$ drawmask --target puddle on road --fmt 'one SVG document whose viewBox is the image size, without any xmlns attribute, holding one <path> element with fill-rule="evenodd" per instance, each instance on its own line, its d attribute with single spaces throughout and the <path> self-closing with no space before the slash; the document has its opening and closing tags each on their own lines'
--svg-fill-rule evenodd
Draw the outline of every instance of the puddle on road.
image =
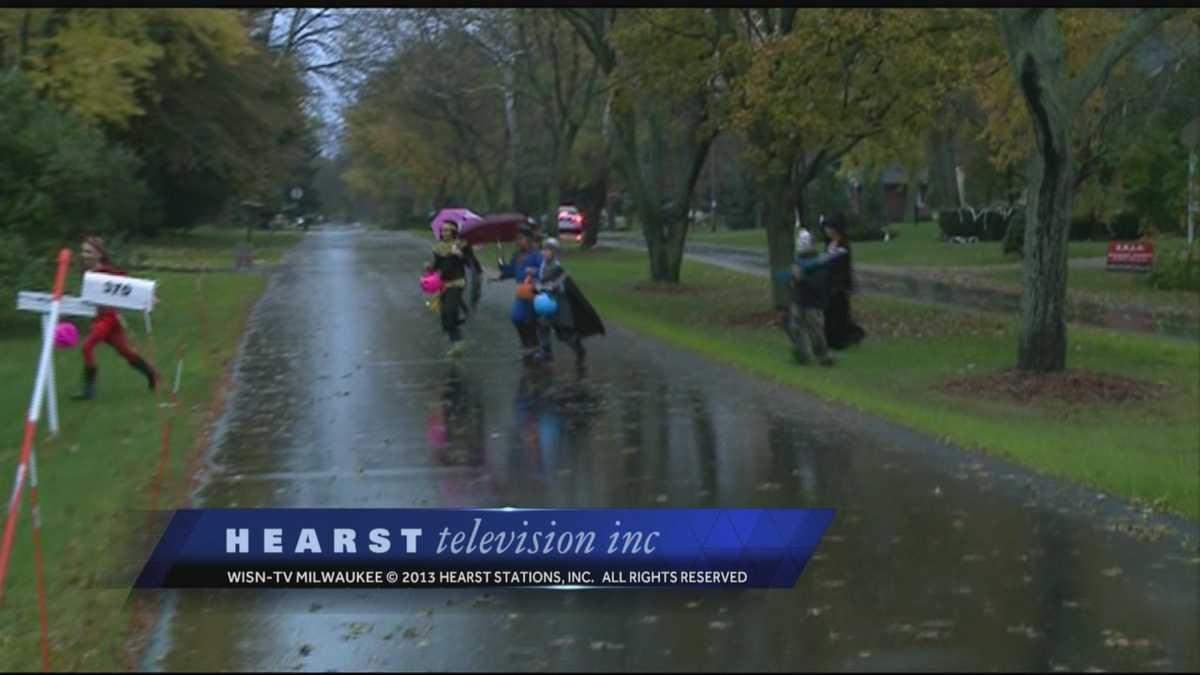
<svg viewBox="0 0 1200 675">
<path fill-rule="evenodd" d="M 836 507 L 839 515 L 795 589 L 782 591 L 608 590 L 474 590 L 182 592 L 144 666 L 169 670 L 913 670 L 1194 669 L 1200 666 L 1197 641 L 1200 583 L 1194 524 L 1147 544 L 1114 526 L 1112 500 L 1030 476 L 990 459 L 932 445 L 921 437 L 620 334 L 590 342 L 590 366 L 581 373 L 566 359 L 548 369 L 524 369 L 515 359 L 516 339 L 506 319 L 510 286 L 492 285 L 468 330 L 469 354 L 458 363 L 436 358 L 446 345 L 404 270 L 419 270 L 420 258 L 393 236 L 328 233 L 306 239 L 313 268 L 282 272 L 255 318 L 238 391 L 212 459 L 216 468 L 202 496 L 203 506 L 386 507 Z M 339 302 L 313 302 L 317 287 Z"/>
</svg>

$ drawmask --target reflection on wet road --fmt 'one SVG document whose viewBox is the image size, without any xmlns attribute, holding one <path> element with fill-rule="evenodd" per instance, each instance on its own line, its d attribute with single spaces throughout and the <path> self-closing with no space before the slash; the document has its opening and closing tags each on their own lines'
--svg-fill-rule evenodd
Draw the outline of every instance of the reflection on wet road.
<svg viewBox="0 0 1200 675">
<path fill-rule="evenodd" d="M 310 235 L 274 279 L 250 325 L 229 410 L 215 436 L 210 477 L 197 501 L 206 507 L 657 507 L 836 507 L 839 513 L 813 561 L 792 591 L 590 591 L 192 592 L 176 594 L 144 666 L 163 670 L 543 670 L 1087 669 L 1179 670 L 1200 668 L 1197 526 L 1143 515 L 1082 489 L 1046 481 L 988 458 L 947 448 L 883 422 L 770 385 L 619 331 L 590 342 L 590 366 L 582 373 L 566 358 L 547 369 L 522 369 L 507 314 L 512 285 L 491 284 L 467 331 L 469 351 L 457 364 L 441 357 L 447 345 L 416 287 L 428 243 L 412 235 L 331 230 Z M 1154 531 L 1164 523 L 1174 532 L 1147 542 L 1121 530 Z"/>
</svg>

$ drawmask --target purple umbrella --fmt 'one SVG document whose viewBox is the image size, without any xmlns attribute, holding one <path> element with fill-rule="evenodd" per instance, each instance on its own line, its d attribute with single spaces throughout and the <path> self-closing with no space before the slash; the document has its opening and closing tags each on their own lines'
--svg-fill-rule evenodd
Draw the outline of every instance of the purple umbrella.
<svg viewBox="0 0 1200 675">
<path fill-rule="evenodd" d="M 468 209 L 464 208 L 451 208 L 440 210 L 431 223 L 431 228 L 435 238 L 441 239 L 441 226 L 445 221 L 452 220 L 459 223 L 460 233 L 467 227 L 481 220 L 481 217 Z"/>
</svg>

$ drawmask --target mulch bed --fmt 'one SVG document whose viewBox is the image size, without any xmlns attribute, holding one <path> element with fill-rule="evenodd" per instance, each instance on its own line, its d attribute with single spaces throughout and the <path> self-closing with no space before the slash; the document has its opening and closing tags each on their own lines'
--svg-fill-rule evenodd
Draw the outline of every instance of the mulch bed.
<svg viewBox="0 0 1200 675">
<path fill-rule="evenodd" d="M 941 384 L 941 390 L 954 395 L 999 398 L 1005 398 L 1022 403 L 1045 401 L 1059 401 L 1074 404 L 1107 404 L 1158 399 L 1166 395 L 1168 388 L 1162 384 L 1083 369 L 1071 369 L 1058 373 L 1034 374 L 1014 369 L 952 379 Z"/>
</svg>

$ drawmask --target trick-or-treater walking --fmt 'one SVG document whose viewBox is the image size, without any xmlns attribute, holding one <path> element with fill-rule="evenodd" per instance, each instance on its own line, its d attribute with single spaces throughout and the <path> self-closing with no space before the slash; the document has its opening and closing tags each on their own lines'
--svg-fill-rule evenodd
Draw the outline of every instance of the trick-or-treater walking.
<svg viewBox="0 0 1200 675">
<path fill-rule="evenodd" d="M 84 363 L 83 390 L 73 398 L 77 400 L 92 400 L 95 396 L 95 387 L 98 371 L 94 348 L 101 342 L 108 343 L 134 368 L 146 377 L 149 390 L 155 391 L 158 380 L 156 371 L 128 345 L 120 317 L 115 308 L 100 306 L 92 322 L 90 330 L 82 345 Z M 92 235 L 84 238 L 81 247 L 81 258 L 86 271 L 124 276 L 125 272 L 112 264 L 102 237 Z"/>
<path fill-rule="evenodd" d="M 525 224 L 520 227 L 516 241 L 517 250 L 506 265 L 503 260 L 498 260 L 500 275 L 493 280 L 514 279 L 518 285 L 516 295 L 511 306 L 510 319 L 516 329 L 522 348 L 521 360 L 528 360 L 536 356 L 539 340 L 535 313 L 533 306 L 532 284 L 528 281 L 531 274 L 536 275 L 542 264 L 542 255 L 536 245 L 535 233 L 531 225 Z"/>
<path fill-rule="evenodd" d="M 448 354 L 452 356 L 459 356 L 464 348 L 461 327 L 469 310 L 464 298 L 467 282 L 466 272 L 469 267 L 478 275 L 482 273 L 482 267 L 475 256 L 470 243 L 458 237 L 458 224 L 453 221 L 447 221 L 442 224 L 440 231 L 440 240 L 433 245 L 433 260 L 426 270 L 438 271 L 444 285 L 440 301 L 440 315 L 442 327 L 449 339 L 451 344 Z"/>
<path fill-rule="evenodd" d="M 586 356 L 586 350 L 582 342 L 584 338 L 604 333 L 605 329 L 599 316 L 559 261 L 560 246 L 557 239 L 549 238 L 544 243 L 542 249 L 542 262 L 536 282 L 537 295 L 534 304 L 539 326 L 540 356 L 541 360 L 550 360 L 552 356 L 551 330 L 575 352 L 577 364 L 582 365 Z"/>
<path fill-rule="evenodd" d="M 826 366 L 832 366 L 833 362 L 826 342 L 824 311 L 828 305 L 830 290 L 828 261 L 820 256 L 813 245 L 811 237 L 807 230 L 800 230 L 801 234 L 796 244 L 796 256 L 793 264 L 792 299 L 789 318 L 788 331 L 793 343 L 793 356 L 797 363 L 804 365 L 817 361 Z"/>
</svg>

